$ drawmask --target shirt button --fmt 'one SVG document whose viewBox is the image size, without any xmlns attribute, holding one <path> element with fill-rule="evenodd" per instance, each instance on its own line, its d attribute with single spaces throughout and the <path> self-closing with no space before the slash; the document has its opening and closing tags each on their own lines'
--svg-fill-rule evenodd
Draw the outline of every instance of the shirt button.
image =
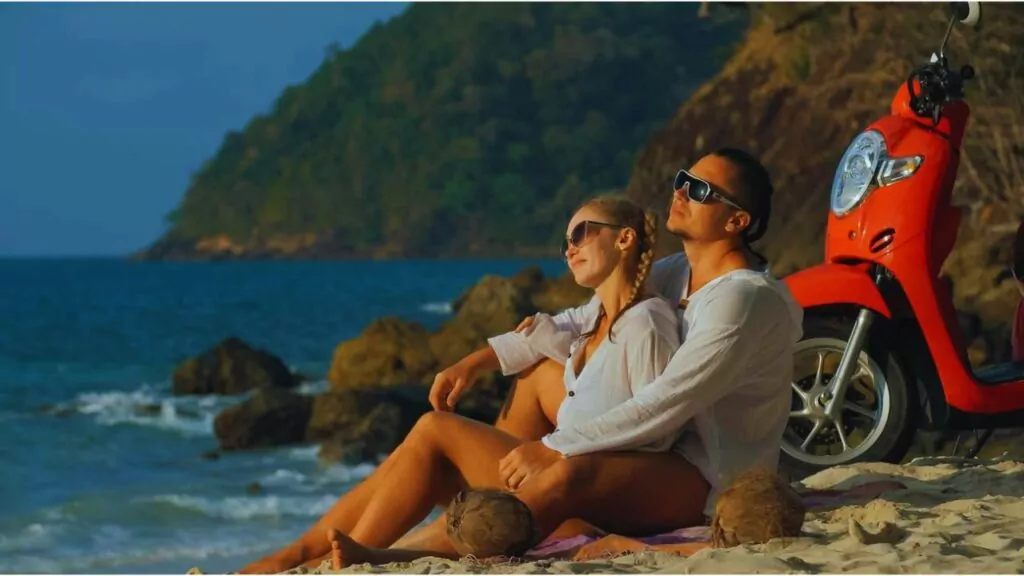
<svg viewBox="0 0 1024 576">
<path fill-rule="evenodd" d="M 569 391 L 568 394 L 569 397 L 573 397 L 575 396 L 575 392 L 573 391 Z"/>
</svg>

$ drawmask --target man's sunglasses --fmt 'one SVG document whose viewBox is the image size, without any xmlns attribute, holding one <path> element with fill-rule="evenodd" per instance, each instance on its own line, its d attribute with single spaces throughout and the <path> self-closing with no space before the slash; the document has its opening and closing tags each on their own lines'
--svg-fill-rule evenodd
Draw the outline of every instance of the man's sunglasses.
<svg viewBox="0 0 1024 576">
<path fill-rule="evenodd" d="M 677 191 L 684 191 L 690 200 L 701 204 L 705 204 L 714 199 L 738 210 L 746 211 L 746 209 L 727 197 L 716 191 L 710 183 L 694 175 L 683 169 L 679 171 L 675 177 L 673 189 Z"/>
<path fill-rule="evenodd" d="M 597 221 L 590 221 L 588 220 L 579 222 L 562 241 L 561 251 L 563 258 L 565 258 L 570 246 L 578 249 L 601 228 L 621 229 L 625 226 Z"/>
</svg>

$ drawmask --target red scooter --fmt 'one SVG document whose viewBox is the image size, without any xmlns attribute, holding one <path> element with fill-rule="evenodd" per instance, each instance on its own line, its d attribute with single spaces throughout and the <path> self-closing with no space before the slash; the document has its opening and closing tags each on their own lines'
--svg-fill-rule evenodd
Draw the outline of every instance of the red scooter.
<svg viewBox="0 0 1024 576">
<path fill-rule="evenodd" d="M 944 51 L 955 22 L 976 26 L 982 13 L 979 2 L 953 2 L 951 19 L 939 53 L 912 73 L 896 94 L 889 113 L 855 137 L 842 157 L 832 185 L 824 263 L 783 279 L 805 311 L 805 332 L 794 357 L 793 407 L 783 442 L 782 466 L 792 471 L 809 473 L 830 466 L 861 461 L 898 462 L 906 455 L 918 426 L 944 430 L 986 430 L 975 443 L 974 456 L 995 428 L 1024 426 L 1024 362 L 988 366 L 972 371 L 949 288 L 940 278 L 940 268 L 955 244 L 962 209 L 950 205 L 970 109 L 963 99 L 964 82 L 975 76 L 971 66 L 951 70 Z"/>
</svg>

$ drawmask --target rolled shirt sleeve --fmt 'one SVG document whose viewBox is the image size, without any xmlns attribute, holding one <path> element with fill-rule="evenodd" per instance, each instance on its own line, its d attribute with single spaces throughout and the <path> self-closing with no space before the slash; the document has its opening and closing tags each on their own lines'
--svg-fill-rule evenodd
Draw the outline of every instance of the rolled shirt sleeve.
<svg viewBox="0 0 1024 576">
<path fill-rule="evenodd" d="M 514 375 L 547 357 L 561 364 L 565 365 L 573 341 L 588 329 L 588 323 L 592 323 L 601 304 L 595 296 L 591 301 L 582 306 L 565 310 L 554 316 L 542 313 L 535 314 L 533 324 L 521 332 L 511 331 L 488 339 L 488 344 L 494 351 L 499 361 L 503 375 Z"/>
</svg>

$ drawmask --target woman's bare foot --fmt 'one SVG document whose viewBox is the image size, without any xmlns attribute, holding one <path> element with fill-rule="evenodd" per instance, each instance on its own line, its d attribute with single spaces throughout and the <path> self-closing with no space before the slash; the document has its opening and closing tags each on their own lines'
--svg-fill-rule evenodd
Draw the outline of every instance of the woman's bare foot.
<svg viewBox="0 0 1024 576">
<path fill-rule="evenodd" d="M 328 530 L 327 537 L 331 545 L 332 551 L 330 556 L 331 560 L 332 569 L 337 570 L 356 564 L 368 563 L 375 563 L 374 555 L 372 550 L 364 546 L 334 528 Z"/>
</svg>

